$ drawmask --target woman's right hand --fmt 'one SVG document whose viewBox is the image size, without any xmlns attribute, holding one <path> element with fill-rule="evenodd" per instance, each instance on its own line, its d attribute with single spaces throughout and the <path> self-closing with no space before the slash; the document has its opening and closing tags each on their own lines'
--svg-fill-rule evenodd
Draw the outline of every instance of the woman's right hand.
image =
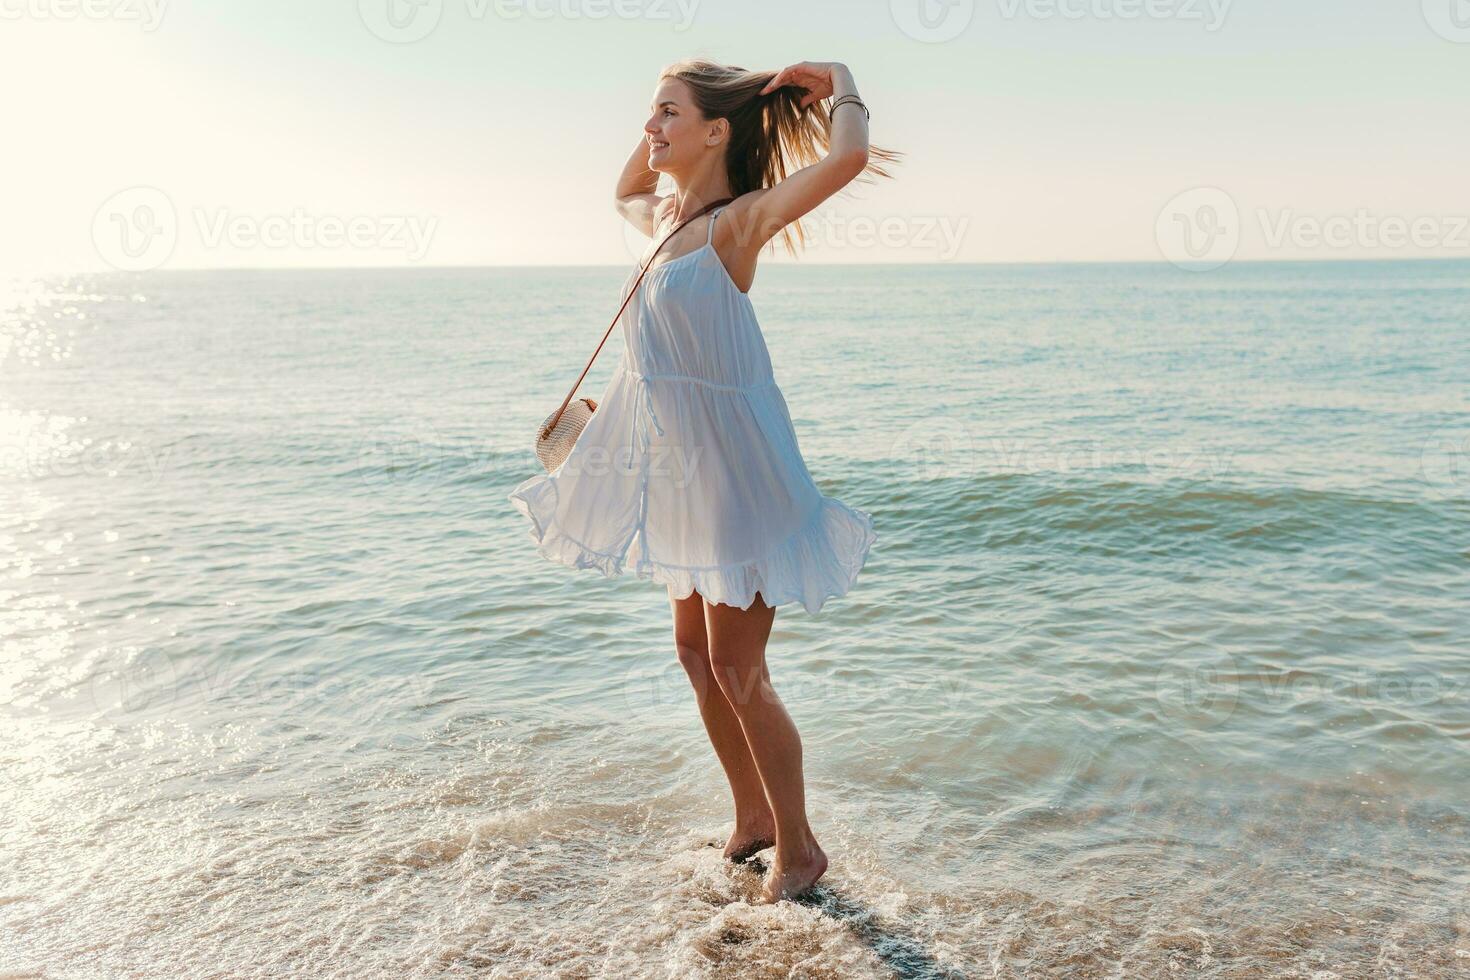
<svg viewBox="0 0 1470 980">
<path fill-rule="evenodd" d="M 846 70 L 845 64 L 837 62 L 817 62 L 805 61 L 788 66 L 777 73 L 760 92 L 762 96 L 783 86 L 790 85 L 807 89 L 808 93 L 799 104 L 804 110 L 813 102 L 830 97 L 836 85 L 834 73 L 839 70 Z"/>
</svg>

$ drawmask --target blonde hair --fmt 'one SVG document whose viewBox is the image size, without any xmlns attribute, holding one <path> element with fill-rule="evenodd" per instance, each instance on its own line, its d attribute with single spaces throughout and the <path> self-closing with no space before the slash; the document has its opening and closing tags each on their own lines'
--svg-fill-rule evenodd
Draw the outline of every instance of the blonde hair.
<svg viewBox="0 0 1470 980">
<path fill-rule="evenodd" d="M 823 159 L 830 147 L 831 121 L 825 101 L 817 99 L 804 109 L 799 105 L 810 90 L 789 84 L 761 96 L 760 91 L 778 72 L 764 71 L 754 72 L 701 59 L 684 59 L 662 69 L 659 80 L 673 78 L 685 82 L 691 90 L 695 105 L 706 120 L 726 118 L 731 128 L 725 156 L 729 183 L 734 197 L 776 184 L 790 173 Z M 893 177 L 881 164 L 899 163 L 903 153 L 869 144 L 869 162 L 856 179 L 871 184 L 874 176 Z M 781 230 L 788 253 L 796 255 L 795 241 L 806 245 L 806 233 L 798 219 Z"/>
</svg>

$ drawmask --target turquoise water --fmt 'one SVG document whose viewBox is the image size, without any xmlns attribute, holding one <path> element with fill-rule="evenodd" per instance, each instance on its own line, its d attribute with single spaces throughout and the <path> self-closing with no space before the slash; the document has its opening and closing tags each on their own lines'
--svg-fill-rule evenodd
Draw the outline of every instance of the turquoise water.
<svg viewBox="0 0 1470 980">
<path fill-rule="evenodd" d="M 610 316 L 625 268 L 152 273 L 10 283 L 0 309 L 0 859 L 0 973 L 28 975 L 657 976 L 1452 976 L 1470 969 L 1470 609 L 1470 262 L 1238 264 L 1204 275 L 1149 265 L 766 267 L 752 293 L 808 465 L 824 491 L 874 515 L 879 538 L 854 590 L 814 615 L 782 607 L 767 652 L 774 684 L 803 733 L 811 824 L 832 860 L 817 903 L 757 907 L 758 873 L 721 864 L 729 795 L 676 656 L 663 587 L 554 565 L 538 557 L 505 493 L 537 468 L 529 437 L 576 377 Z M 581 390 L 598 395 L 622 347 L 614 336 Z"/>
</svg>

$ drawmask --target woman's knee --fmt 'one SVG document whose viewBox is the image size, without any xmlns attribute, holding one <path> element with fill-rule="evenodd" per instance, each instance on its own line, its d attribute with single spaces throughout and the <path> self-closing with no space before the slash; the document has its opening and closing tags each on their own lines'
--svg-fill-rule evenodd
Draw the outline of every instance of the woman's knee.
<svg viewBox="0 0 1470 980">
<path fill-rule="evenodd" d="M 710 659 L 707 643 L 675 637 L 676 654 L 680 663 L 692 679 L 702 679 L 708 677 L 710 670 Z"/>
<path fill-rule="evenodd" d="M 752 658 L 747 651 L 726 651 L 715 645 L 711 651 L 709 662 L 711 672 L 728 700 L 737 711 L 749 706 L 758 699 L 770 700 L 768 692 L 769 678 L 766 672 L 763 658 Z"/>
</svg>

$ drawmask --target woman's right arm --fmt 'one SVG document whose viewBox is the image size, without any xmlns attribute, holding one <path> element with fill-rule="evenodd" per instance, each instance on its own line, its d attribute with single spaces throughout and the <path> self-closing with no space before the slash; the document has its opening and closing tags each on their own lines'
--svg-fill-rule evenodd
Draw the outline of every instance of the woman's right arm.
<svg viewBox="0 0 1470 980">
<path fill-rule="evenodd" d="M 830 134 L 827 154 L 821 159 L 792 173 L 754 198 L 742 217 L 755 232 L 755 239 L 748 248 L 758 249 L 789 223 L 796 221 L 862 174 L 868 164 L 870 150 L 867 115 L 862 108 L 845 105 L 829 116 Z M 800 106 L 831 96 L 835 100 L 847 95 L 858 95 L 851 71 L 845 64 L 836 62 L 802 62 L 777 72 L 761 91 L 762 96 L 785 85 L 807 89 Z"/>
<path fill-rule="evenodd" d="M 640 136 L 638 144 L 626 162 L 615 191 L 615 201 L 618 212 L 651 239 L 657 230 L 657 210 L 661 200 L 656 191 L 659 173 L 648 168 L 648 141 Z"/>
</svg>

